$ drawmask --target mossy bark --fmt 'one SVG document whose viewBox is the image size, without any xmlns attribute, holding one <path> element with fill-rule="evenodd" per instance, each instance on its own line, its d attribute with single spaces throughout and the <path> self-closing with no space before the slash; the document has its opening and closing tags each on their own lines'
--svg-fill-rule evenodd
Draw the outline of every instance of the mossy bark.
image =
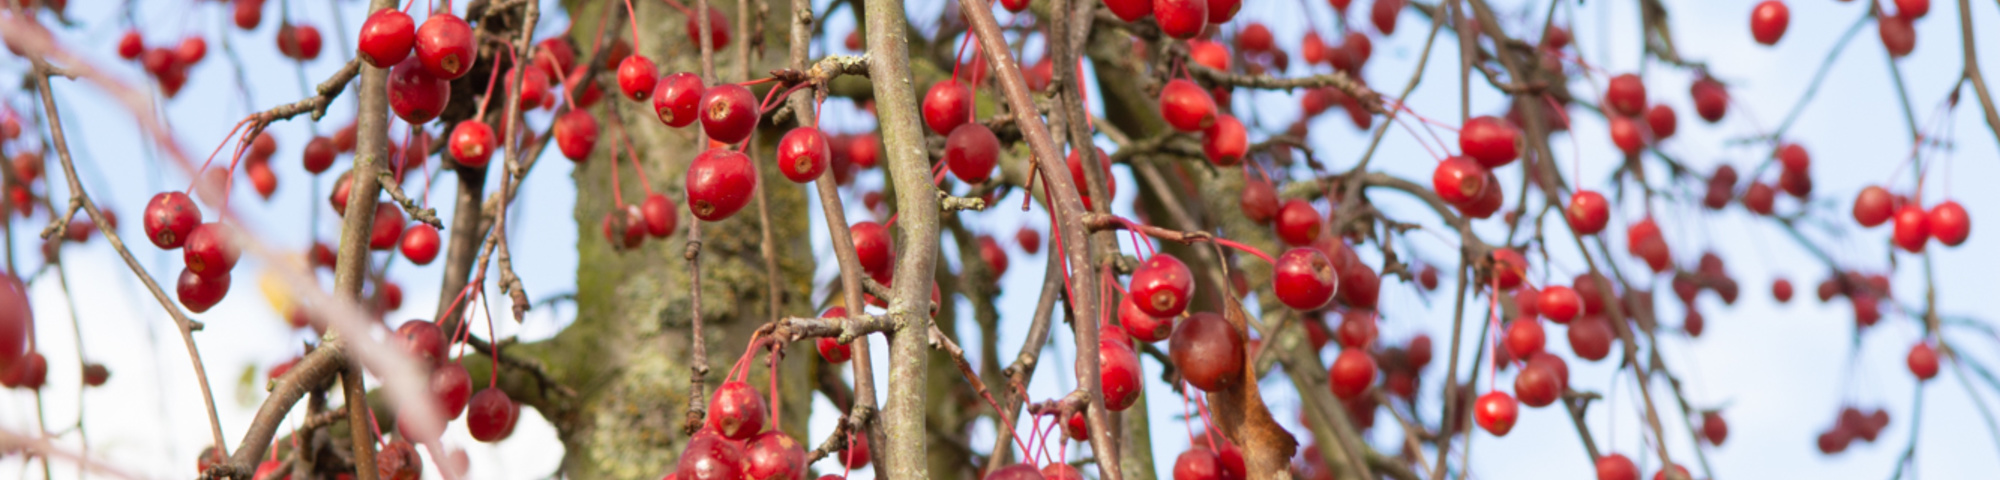
<svg viewBox="0 0 2000 480">
<path fill-rule="evenodd" d="M 686 210 L 683 177 L 688 162 L 701 150 L 694 127 L 673 130 L 660 123 L 648 103 L 634 102 L 619 96 L 608 71 L 599 77 L 607 96 L 591 110 L 602 120 L 596 153 L 577 166 L 575 220 L 578 234 L 577 311 L 576 321 L 552 340 L 515 349 L 543 362 L 558 381 L 577 391 L 577 397 L 545 401 L 566 449 L 563 471 L 572 478 L 655 478 L 671 471 L 686 438 L 680 427 L 689 397 L 693 286 L 697 285 L 684 258 L 688 223 L 698 221 Z M 750 153 L 759 169 L 768 202 L 779 276 L 779 312 L 771 312 L 757 208 L 753 204 L 726 221 L 703 224 L 699 288 L 710 371 L 704 379 L 710 391 L 721 383 L 747 347 L 752 330 L 781 315 L 813 315 L 811 275 L 814 267 L 804 187 L 788 182 L 766 158 L 780 131 L 769 127 L 759 130 Z M 624 204 L 642 202 L 645 194 L 629 158 L 612 158 L 612 145 L 619 141 L 612 117 L 624 125 L 652 191 L 669 196 L 679 207 L 680 226 L 669 239 L 651 239 L 635 250 L 615 251 L 601 233 L 601 220 L 619 204 L 613 192 L 622 190 Z M 656 61 L 663 73 L 699 71 L 698 48 L 689 41 L 682 13 L 657 2 L 635 2 L 641 31 L 638 52 Z M 788 346 L 779 374 L 784 430 L 803 445 L 815 444 L 806 431 L 815 364 L 810 341 Z M 597 0 L 564 2 L 574 21 L 569 36 L 586 53 L 605 7 L 624 9 L 623 2 Z M 762 44 L 772 52 L 784 52 L 783 14 L 764 19 Z M 761 355 L 747 366 L 747 382 L 768 396 L 771 384 Z M 751 72 L 763 72 L 782 65 L 782 55 L 762 56 L 753 51 Z M 734 56 L 720 50 L 715 57 L 720 77 L 733 82 Z M 629 38 L 623 16 L 613 16 L 613 38 Z M 716 0 L 710 7 L 735 13 L 735 2 Z M 732 31 L 732 42 L 748 42 L 752 32 Z M 620 188 L 612 188 L 612 166 L 618 165 Z"/>
</svg>

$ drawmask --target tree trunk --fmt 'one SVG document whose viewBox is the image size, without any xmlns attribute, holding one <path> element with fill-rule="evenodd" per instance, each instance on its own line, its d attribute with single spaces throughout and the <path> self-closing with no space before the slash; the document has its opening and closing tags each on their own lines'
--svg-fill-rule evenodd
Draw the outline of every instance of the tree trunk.
<svg viewBox="0 0 2000 480">
<path fill-rule="evenodd" d="M 680 430 L 689 397 L 692 305 L 690 268 L 684 257 L 688 224 L 697 220 L 686 210 L 683 178 L 688 162 L 700 151 L 695 127 L 672 129 L 660 123 L 649 104 L 620 97 L 608 69 L 598 76 L 606 97 L 593 109 L 602 120 L 596 152 L 575 171 L 578 267 L 575 322 L 549 342 L 518 347 L 547 364 L 556 380 L 578 391 L 577 398 L 549 402 L 566 454 L 562 470 L 572 478 L 656 478 L 671 471 L 687 436 Z M 804 188 L 786 181 L 766 159 L 781 130 L 763 128 L 754 136 L 751 157 L 761 172 L 780 278 L 780 312 L 772 313 L 757 210 L 753 204 L 726 221 L 704 224 L 701 251 L 701 312 L 711 371 L 704 377 L 709 392 L 719 385 L 748 345 L 752 331 L 779 315 L 811 315 L 812 257 Z M 653 191 L 666 195 L 679 207 L 680 226 L 669 239 L 652 239 L 637 249 L 614 252 L 599 226 L 615 205 L 611 166 L 622 160 L 618 174 L 625 204 L 642 203 L 646 192 L 631 168 L 631 159 L 610 156 L 618 137 L 609 115 L 622 121 Z M 642 32 L 638 52 L 656 61 L 663 73 L 700 72 L 698 49 L 683 27 L 687 16 L 658 2 L 634 2 Z M 788 346 L 779 378 L 784 430 L 803 445 L 815 444 L 806 431 L 816 356 L 809 341 Z M 575 21 L 568 35 L 586 58 L 604 8 L 625 8 L 622 1 L 565 2 Z M 771 386 L 762 355 L 746 366 L 748 383 L 767 396 Z M 725 81 L 741 81 L 730 49 L 715 53 L 717 74 Z M 763 44 L 773 52 L 786 51 L 780 22 L 771 22 L 761 29 Z M 617 12 L 606 38 L 631 39 L 622 12 Z M 764 72 L 781 65 L 783 56 L 774 55 L 757 59 L 750 72 Z M 710 5 L 736 22 L 736 3 L 711 0 Z M 750 42 L 750 33 L 731 28 L 733 43 Z M 534 279 L 523 279 L 532 290 Z"/>
</svg>

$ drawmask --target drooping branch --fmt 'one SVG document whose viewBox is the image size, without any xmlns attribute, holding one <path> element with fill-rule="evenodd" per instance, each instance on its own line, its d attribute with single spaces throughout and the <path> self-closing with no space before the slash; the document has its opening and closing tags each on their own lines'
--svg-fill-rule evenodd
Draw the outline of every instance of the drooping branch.
<svg viewBox="0 0 2000 480">
<path fill-rule="evenodd" d="M 155 299 L 176 323 L 203 395 L 213 441 L 218 455 L 226 455 L 226 445 L 220 424 L 211 387 L 198 349 L 192 337 L 195 325 L 167 295 L 126 246 L 109 220 L 84 189 L 74 166 L 61 116 L 55 103 L 49 78 L 47 61 L 39 57 L 32 57 L 38 73 L 31 75 L 40 96 L 52 143 L 63 170 L 71 196 L 70 202 L 83 210 L 136 277 L 144 284 Z M 10 38 L 8 44 L 13 45 L 14 41 Z"/>
</svg>

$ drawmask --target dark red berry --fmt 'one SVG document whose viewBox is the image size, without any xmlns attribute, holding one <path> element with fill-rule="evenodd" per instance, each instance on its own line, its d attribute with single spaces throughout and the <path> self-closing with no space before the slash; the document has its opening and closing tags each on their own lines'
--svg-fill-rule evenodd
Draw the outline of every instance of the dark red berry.
<svg viewBox="0 0 2000 480">
<path fill-rule="evenodd" d="M 280 52 L 289 57 L 301 61 L 317 59 L 323 45 L 323 39 L 317 28 L 309 25 L 285 25 L 280 28 L 277 34 L 277 42 Z"/>
<path fill-rule="evenodd" d="M 1616 76 L 1611 79 L 1605 93 L 1605 106 L 1612 112 L 1627 117 L 1640 115 L 1647 104 L 1646 88 L 1642 80 L 1635 74 L 1628 73 Z"/>
<path fill-rule="evenodd" d="M 1128 295 L 1120 303 L 1118 311 L 1118 320 L 1128 336 L 1139 341 L 1150 343 L 1166 339 L 1171 333 L 1174 323 L 1172 317 L 1157 317 L 1147 313 L 1139 308 L 1133 301 L 1136 297 Z"/>
<path fill-rule="evenodd" d="M 388 80 L 389 105 L 398 117 L 412 124 L 422 124 L 436 118 L 450 100 L 450 83 L 430 73 L 414 56 L 399 63 L 391 70 Z"/>
<path fill-rule="evenodd" d="M 1916 33 L 1911 19 L 1899 16 L 1889 15 L 1878 16 L 1878 32 L 1885 47 L 1889 52 L 1891 57 L 1898 58 L 1908 55 L 1914 49 L 1916 41 Z"/>
<path fill-rule="evenodd" d="M 497 442 L 510 436 L 518 419 L 519 413 L 519 405 L 514 403 L 505 392 L 497 388 L 489 387 L 472 395 L 467 405 L 466 416 L 466 425 L 469 432 L 476 440 L 484 442 Z"/>
<path fill-rule="evenodd" d="M 199 209 L 191 198 L 180 192 L 162 192 L 154 196 L 145 210 L 143 226 L 150 241 L 160 248 L 170 250 L 182 247 L 191 233 L 201 224 L 201 215 Z"/>
<path fill-rule="evenodd" d="M 185 268 L 181 273 L 176 287 L 177 299 L 192 313 L 203 313 L 221 301 L 228 292 L 231 278 L 229 271 L 223 271 L 216 274 L 203 276 Z"/>
<path fill-rule="evenodd" d="M 732 440 L 743 440 L 763 431 L 768 415 L 764 397 L 746 383 L 737 381 L 723 383 L 715 392 L 709 406 L 707 427 Z"/>
<path fill-rule="evenodd" d="M 1169 349 L 1170 359 L 1190 384 L 1209 392 L 1225 390 L 1242 380 L 1246 349 L 1243 336 L 1236 326 L 1221 316 L 1210 312 L 1198 312 L 1181 321 L 1175 328 L 1170 338 Z"/>
<path fill-rule="evenodd" d="M 707 10 L 707 16 L 710 24 L 714 31 L 709 37 L 711 45 L 714 51 L 724 51 L 731 42 L 731 25 L 721 10 L 712 7 Z M 698 19 L 691 13 L 687 17 L 684 28 L 687 32 L 690 45 L 695 45 L 698 51 L 701 29 Z"/>
</svg>

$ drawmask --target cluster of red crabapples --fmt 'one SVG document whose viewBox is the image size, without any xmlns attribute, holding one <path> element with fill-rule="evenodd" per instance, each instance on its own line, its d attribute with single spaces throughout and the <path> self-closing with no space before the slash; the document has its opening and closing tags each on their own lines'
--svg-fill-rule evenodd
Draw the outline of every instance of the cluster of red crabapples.
<svg viewBox="0 0 2000 480">
<path fill-rule="evenodd" d="M 800 479 L 807 473 L 807 453 L 803 446 L 780 428 L 780 398 L 777 389 L 777 358 L 772 358 L 770 364 L 769 402 L 752 386 L 746 382 L 758 351 L 770 347 L 776 356 L 776 342 L 753 337 L 750 346 L 725 377 L 725 381 L 714 391 L 706 412 L 705 422 L 683 447 L 673 471 L 666 474 L 662 480 L 752 479 L 759 480 Z M 852 469 L 866 466 L 871 458 L 865 435 L 851 434 L 846 439 L 846 447 L 836 454 L 844 468 Z M 819 338 L 819 353 L 832 363 L 846 362 L 852 356 L 847 346 L 834 342 L 829 351 L 829 339 Z M 825 318 L 842 318 L 846 314 L 843 308 L 835 307 L 824 314 Z M 827 475 L 835 480 L 844 477 Z"/>
</svg>

